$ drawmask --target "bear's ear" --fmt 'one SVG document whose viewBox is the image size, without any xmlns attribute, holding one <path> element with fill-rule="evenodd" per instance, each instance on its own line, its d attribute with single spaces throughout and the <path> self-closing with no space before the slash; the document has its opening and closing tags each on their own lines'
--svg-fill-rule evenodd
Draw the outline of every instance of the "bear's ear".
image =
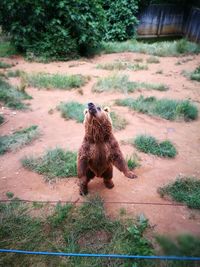
<svg viewBox="0 0 200 267">
<path fill-rule="evenodd" d="M 110 108 L 108 107 L 104 107 L 104 111 L 109 113 L 110 112 Z"/>
<path fill-rule="evenodd" d="M 85 109 L 84 111 L 84 115 L 86 115 L 88 113 L 88 109 Z"/>
</svg>

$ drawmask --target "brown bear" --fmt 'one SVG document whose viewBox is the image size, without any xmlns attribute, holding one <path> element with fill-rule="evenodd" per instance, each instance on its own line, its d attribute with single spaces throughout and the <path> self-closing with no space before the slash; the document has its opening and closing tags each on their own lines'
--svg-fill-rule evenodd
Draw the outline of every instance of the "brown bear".
<svg viewBox="0 0 200 267">
<path fill-rule="evenodd" d="M 85 130 L 85 135 L 82 144 L 81 148 L 79 149 L 77 163 L 78 172 L 78 176 L 80 180 L 80 194 L 85 196 L 88 192 L 88 185 L 89 181 L 95 177 L 102 177 L 104 181 L 105 186 L 110 189 L 114 187 L 114 184 L 112 180 L 113 174 L 113 165 L 123 172 L 126 177 L 131 178 L 135 178 L 137 177 L 133 172 L 129 170 L 125 160 L 123 156 L 118 143 L 113 134 L 112 129 L 112 122 L 109 113 L 109 108 L 104 108 L 103 111 L 100 107 L 96 107 L 93 103 L 89 103 L 88 108 L 84 112 L 85 116 L 84 120 Z"/>
</svg>

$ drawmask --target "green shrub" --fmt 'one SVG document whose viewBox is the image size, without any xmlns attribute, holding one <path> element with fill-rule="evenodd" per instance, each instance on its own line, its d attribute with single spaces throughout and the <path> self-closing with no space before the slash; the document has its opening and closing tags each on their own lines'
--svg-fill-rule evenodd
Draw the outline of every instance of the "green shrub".
<svg viewBox="0 0 200 267">
<path fill-rule="evenodd" d="M 0 101 L 1 101 L 7 106 L 14 109 L 24 109 L 28 107 L 23 103 L 22 104 L 22 100 L 26 99 L 30 99 L 33 98 L 26 93 L 27 92 L 20 91 L 13 87 L 7 82 L 2 78 L 0 76 Z"/>
<path fill-rule="evenodd" d="M 176 120 L 183 119 L 186 121 L 195 120 L 198 116 L 198 110 L 196 106 L 194 104 L 187 100 L 182 101 L 167 99 L 163 98 L 158 100 L 154 97 L 149 97 L 145 98 L 141 96 L 136 99 L 130 98 L 119 100 L 116 101 L 116 104 L 123 106 L 127 106 L 130 108 L 142 113 L 146 113 L 150 115 L 155 115 L 164 118 L 168 120 Z"/>
<path fill-rule="evenodd" d="M 20 77 L 23 73 L 23 71 L 17 70 L 11 70 L 6 73 L 7 77 Z"/>
<path fill-rule="evenodd" d="M 160 188 L 159 189 L 158 191 L 163 198 L 165 195 L 169 195 L 173 200 L 184 203 L 190 208 L 200 209 L 200 180 L 196 178 L 192 177 L 180 177 L 175 180 L 175 182 L 170 183 L 170 184 Z"/>
<path fill-rule="evenodd" d="M 63 102 L 57 107 L 60 112 L 61 110 L 62 117 L 63 117 L 68 120 L 68 119 L 72 119 L 75 120 L 80 123 L 83 122 L 84 118 L 84 116 L 83 112 L 86 107 L 86 106 L 82 104 L 77 102 L 72 101 L 70 102 L 63 103 L 65 102 Z"/>
<path fill-rule="evenodd" d="M 182 74 L 192 80 L 195 80 L 200 82 L 200 66 L 198 67 L 193 71 L 191 72 L 183 71 Z"/>
<path fill-rule="evenodd" d="M 81 75 L 68 75 L 58 74 L 38 73 L 34 73 L 36 74 L 28 75 L 27 77 L 29 85 L 34 87 L 41 88 L 45 88 L 50 89 L 54 88 L 63 89 L 69 90 L 73 88 L 78 88 L 82 86 L 87 82 L 88 78 Z"/>
<path fill-rule="evenodd" d="M 118 0 L 114 1 L 110 0 L 108 1 L 104 1 L 104 7 L 106 14 L 106 21 L 107 19 L 106 28 L 106 33 L 104 39 L 108 41 L 121 41 L 129 39 L 135 36 L 136 32 L 136 27 L 138 23 L 138 21 L 136 17 L 136 14 L 138 10 L 138 0 Z"/>
<path fill-rule="evenodd" d="M 0 44 L 0 57 L 8 57 L 13 55 L 16 54 L 16 51 L 13 45 L 11 45 L 9 41 L 1 41 Z"/>
<path fill-rule="evenodd" d="M 166 85 L 162 84 L 154 84 L 142 82 L 138 82 L 130 81 L 128 76 L 126 75 L 116 74 L 103 78 L 99 78 L 96 84 L 93 86 L 92 91 L 95 92 L 100 93 L 105 91 L 106 92 L 114 92 L 116 91 L 124 93 L 129 93 L 134 92 L 134 91 L 139 89 L 154 90 L 164 91 L 168 90 L 168 87 Z"/>
<path fill-rule="evenodd" d="M 77 167 L 76 165 L 77 153 L 69 151 L 64 151 L 64 150 L 60 148 L 55 148 L 57 149 L 51 149 L 47 150 L 43 156 L 37 158 L 31 157 L 33 156 L 28 157 L 24 157 L 21 161 L 23 166 L 28 169 L 36 172 L 40 174 L 43 174 L 46 180 L 51 180 L 57 177 L 63 178 L 68 177 L 77 176 Z"/>
<path fill-rule="evenodd" d="M 158 142 L 154 137 L 147 135 L 140 135 L 136 137 L 134 141 L 134 145 L 135 145 L 137 149 L 145 153 L 148 153 L 162 157 L 166 157 L 173 158 L 175 157 L 177 153 L 176 149 L 172 143 L 168 140 L 162 141 L 163 142 Z"/>
<path fill-rule="evenodd" d="M 52 59 L 59 59 L 61 60 L 75 57 L 80 54 L 83 55 L 87 55 L 93 52 L 99 46 L 105 27 L 105 18 L 103 9 L 100 0 L 89 1 L 79 0 L 69 0 L 49 1 L 43 0 L 29 3 L 31 2 L 24 0 L 20 1 L 16 0 L 2 0 L 1 3 L 0 24 L 5 32 L 10 34 L 12 42 L 19 51 L 30 52 L 37 56 L 49 57 Z"/>
<path fill-rule="evenodd" d="M 38 127 L 34 125 L 32 127 L 26 128 L 22 130 L 17 131 L 10 135 L 0 136 L 0 155 L 6 153 L 7 151 L 19 149 L 20 148 L 27 144 L 28 144 L 39 136 L 39 134 Z"/>
<path fill-rule="evenodd" d="M 126 161 L 129 169 L 131 170 L 135 169 L 135 168 L 140 166 L 139 160 L 140 162 L 140 160 L 137 154 L 132 154 L 134 155 L 128 156 L 126 157 Z"/>
</svg>

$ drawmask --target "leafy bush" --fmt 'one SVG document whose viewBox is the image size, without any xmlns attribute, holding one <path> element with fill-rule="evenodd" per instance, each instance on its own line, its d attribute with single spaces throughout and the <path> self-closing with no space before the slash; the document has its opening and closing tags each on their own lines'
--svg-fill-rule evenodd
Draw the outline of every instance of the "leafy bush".
<svg viewBox="0 0 200 267">
<path fill-rule="evenodd" d="M 108 41 L 121 41 L 126 40 L 131 38 L 135 35 L 136 31 L 136 26 L 138 23 L 136 16 L 135 16 L 138 10 L 138 0 L 118 0 L 114 1 L 110 0 L 109 1 L 105 1 L 104 7 L 106 14 L 106 18 L 107 22 L 106 25 L 106 29 L 105 40 Z"/>
<path fill-rule="evenodd" d="M 72 58 L 80 54 L 88 55 L 90 53 L 99 46 L 105 23 L 104 12 L 100 0 L 87 1 L 83 0 L 70 0 L 48 1 L 44 0 L 38 1 L 31 1 L 24 0 L 20 1 L 16 0 L 1 0 L 0 19 L 0 24 L 5 32 L 10 33 L 12 42 L 19 51 L 26 52 L 31 51 L 37 56 L 41 56 L 50 57 L 54 59 L 63 59 Z"/>
<path fill-rule="evenodd" d="M 176 149 L 172 143 L 168 140 L 166 140 L 162 142 L 159 143 L 154 137 L 146 135 L 140 135 L 136 137 L 134 141 L 134 145 L 135 145 L 137 149 L 145 153 L 148 153 L 162 157 L 166 157 L 173 158 L 175 157 L 177 153 Z"/>
<path fill-rule="evenodd" d="M 178 177 L 174 182 L 167 185 L 158 189 L 159 194 L 163 197 L 166 195 L 170 195 L 173 200 L 187 204 L 188 207 L 193 208 L 200 209 L 200 180 L 196 178 L 192 177 Z"/>
</svg>

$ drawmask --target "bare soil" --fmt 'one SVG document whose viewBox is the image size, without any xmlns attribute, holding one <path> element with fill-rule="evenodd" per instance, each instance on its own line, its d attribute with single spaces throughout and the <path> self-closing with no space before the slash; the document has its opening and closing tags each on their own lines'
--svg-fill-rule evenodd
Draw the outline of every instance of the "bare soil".
<svg viewBox="0 0 200 267">
<path fill-rule="evenodd" d="M 75 177 L 58 180 L 52 184 L 45 182 L 42 176 L 24 169 L 19 160 L 26 155 L 32 155 L 39 156 L 48 148 L 62 147 L 77 151 L 81 144 L 84 133 L 84 126 L 71 120 L 65 121 L 55 108 L 61 101 L 78 101 L 82 103 L 94 102 L 102 105 L 109 104 L 116 111 L 126 118 L 129 123 L 125 129 L 114 133 L 119 142 L 134 137 L 138 134 L 150 134 L 161 140 L 168 138 L 174 143 L 178 151 L 176 159 L 163 159 L 150 155 L 137 152 L 141 160 L 141 167 L 136 169 L 137 179 L 131 180 L 125 177 L 115 168 L 114 173 L 114 179 L 115 187 L 111 190 L 105 188 L 101 179 L 95 178 L 89 185 L 90 194 L 98 193 L 106 202 L 113 201 L 117 202 L 168 203 L 169 201 L 162 199 L 157 192 L 158 187 L 162 186 L 174 180 L 179 174 L 200 177 L 200 119 L 190 122 L 173 122 L 131 111 L 124 107 L 118 107 L 114 105 L 114 100 L 128 96 L 120 93 L 92 93 L 91 89 L 98 77 L 104 77 L 112 73 L 111 71 L 96 69 L 96 64 L 112 62 L 119 59 L 128 60 L 133 60 L 137 58 L 143 58 L 144 62 L 149 56 L 144 54 L 128 53 L 121 53 L 98 56 L 90 60 L 81 59 L 76 61 L 62 62 L 55 62 L 47 64 L 37 63 L 30 63 L 19 57 L 11 59 L 1 59 L 7 62 L 16 64 L 12 69 L 23 70 L 28 73 L 37 72 L 60 73 L 89 75 L 92 79 L 82 88 L 83 96 L 75 89 L 70 91 L 58 90 L 39 90 L 28 86 L 27 91 L 34 98 L 26 102 L 30 104 L 30 111 L 13 111 L 6 108 L 0 109 L 7 121 L 0 129 L 1 135 L 8 134 L 15 130 L 35 124 L 39 126 L 42 133 L 41 137 L 30 144 L 17 151 L 8 153 L 0 157 L 0 199 L 6 199 L 6 192 L 11 191 L 20 199 L 39 201 L 81 201 L 85 199 L 79 196 L 78 179 Z M 187 56 L 179 58 L 171 57 L 160 58 L 160 64 L 149 64 L 149 70 L 131 71 L 120 71 L 129 75 L 131 80 L 152 83 L 163 83 L 169 86 L 169 90 L 165 92 L 141 90 L 130 94 L 131 97 L 137 97 L 141 94 L 145 96 L 155 96 L 159 98 L 166 97 L 176 99 L 189 99 L 200 106 L 200 83 L 189 80 L 180 73 L 184 70 L 192 72 L 200 63 L 200 55 L 196 56 Z M 142 213 L 147 217 L 156 232 L 173 235 L 184 233 L 191 233 L 200 236 L 200 212 L 179 206 L 164 206 L 147 204 L 143 205 L 117 204 L 106 204 L 107 213 L 113 216 L 119 214 L 119 209 L 123 207 L 131 217 Z M 121 144 L 121 148 L 125 156 L 137 151 L 130 145 Z M 19 84 L 19 78 L 10 78 L 10 83 Z M 176 66 L 176 62 L 184 59 L 187 62 Z M 159 70 L 163 70 L 163 74 L 155 74 Z M 49 112 L 52 108 L 54 113 Z"/>
</svg>

